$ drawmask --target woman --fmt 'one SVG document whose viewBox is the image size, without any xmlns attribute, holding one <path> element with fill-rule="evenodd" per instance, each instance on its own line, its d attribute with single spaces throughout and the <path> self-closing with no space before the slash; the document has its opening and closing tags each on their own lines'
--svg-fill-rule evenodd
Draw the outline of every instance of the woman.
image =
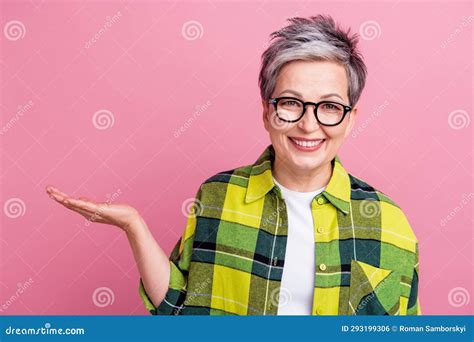
<svg viewBox="0 0 474 342">
<path fill-rule="evenodd" d="M 292 18 L 289 25 L 272 34 L 271 44 L 263 54 L 259 80 L 263 109 L 263 122 L 272 142 L 254 164 L 219 173 L 205 180 L 199 188 L 183 234 L 168 258 L 156 242 L 138 211 L 127 205 L 97 203 L 83 198 L 75 199 L 52 187 L 46 188 L 49 195 L 60 203 L 93 221 L 116 225 L 125 230 L 141 275 L 139 291 L 147 309 L 153 314 L 236 315 L 343 315 L 363 314 L 384 315 L 420 315 L 418 295 L 418 242 L 402 210 L 384 194 L 345 171 L 337 152 L 353 128 L 357 115 L 357 104 L 366 80 L 366 67 L 357 49 L 358 37 L 338 27 L 330 16 L 319 16 L 308 18 Z"/>
</svg>

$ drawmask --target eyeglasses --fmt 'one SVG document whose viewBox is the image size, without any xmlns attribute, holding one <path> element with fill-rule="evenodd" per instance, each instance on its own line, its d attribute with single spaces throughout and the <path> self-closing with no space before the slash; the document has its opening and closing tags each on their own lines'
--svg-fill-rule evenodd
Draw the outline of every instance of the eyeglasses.
<svg viewBox="0 0 474 342">
<path fill-rule="evenodd" d="M 287 122 L 298 122 L 305 114 L 307 105 L 314 105 L 314 114 L 319 124 L 326 126 L 335 126 L 340 124 L 344 119 L 347 113 L 351 111 L 352 107 L 337 102 L 329 101 L 322 101 L 317 103 L 311 102 L 305 102 L 297 98 L 291 97 L 279 97 L 270 99 L 269 102 L 274 105 L 277 117 L 281 120 Z"/>
</svg>

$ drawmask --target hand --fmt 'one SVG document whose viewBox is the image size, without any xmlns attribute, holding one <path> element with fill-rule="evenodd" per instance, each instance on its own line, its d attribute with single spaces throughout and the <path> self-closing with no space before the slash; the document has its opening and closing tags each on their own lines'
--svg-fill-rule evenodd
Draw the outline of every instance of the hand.
<svg viewBox="0 0 474 342">
<path fill-rule="evenodd" d="M 113 225 L 118 227 L 129 233 L 131 228 L 138 221 L 142 221 L 140 215 L 136 209 L 126 204 L 115 204 L 104 202 L 100 203 L 84 197 L 72 198 L 65 193 L 52 186 L 47 186 L 46 191 L 50 197 L 67 208 L 80 214 L 89 221 Z"/>
</svg>

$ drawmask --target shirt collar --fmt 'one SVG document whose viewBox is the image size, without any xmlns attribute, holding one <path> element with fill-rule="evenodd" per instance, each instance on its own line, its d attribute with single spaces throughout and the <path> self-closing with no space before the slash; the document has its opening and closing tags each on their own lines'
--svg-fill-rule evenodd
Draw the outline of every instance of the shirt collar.
<svg viewBox="0 0 474 342">
<path fill-rule="evenodd" d="M 274 161 L 275 155 L 274 147 L 270 144 L 259 157 L 252 167 L 250 173 L 245 200 L 246 204 L 260 199 L 276 186 L 272 176 L 272 165 Z M 350 195 L 351 189 L 349 176 L 343 166 L 337 154 L 332 162 L 333 170 L 330 180 L 325 189 L 322 193 L 334 206 L 345 214 L 349 214 L 350 200 Z"/>
</svg>

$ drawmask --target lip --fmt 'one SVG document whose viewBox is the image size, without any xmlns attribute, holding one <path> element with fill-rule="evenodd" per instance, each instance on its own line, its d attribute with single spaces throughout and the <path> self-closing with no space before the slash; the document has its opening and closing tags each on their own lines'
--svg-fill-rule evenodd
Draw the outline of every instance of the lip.
<svg viewBox="0 0 474 342">
<path fill-rule="evenodd" d="M 290 140 L 292 146 L 294 146 L 298 151 L 307 152 L 313 152 L 319 150 L 321 147 L 326 141 L 326 139 L 312 139 L 296 137 L 289 137 L 288 135 L 288 139 Z M 320 143 L 313 147 L 304 147 L 297 144 L 293 141 L 293 139 L 303 141 L 314 141 L 325 140 L 321 143 Z"/>
</svg>

